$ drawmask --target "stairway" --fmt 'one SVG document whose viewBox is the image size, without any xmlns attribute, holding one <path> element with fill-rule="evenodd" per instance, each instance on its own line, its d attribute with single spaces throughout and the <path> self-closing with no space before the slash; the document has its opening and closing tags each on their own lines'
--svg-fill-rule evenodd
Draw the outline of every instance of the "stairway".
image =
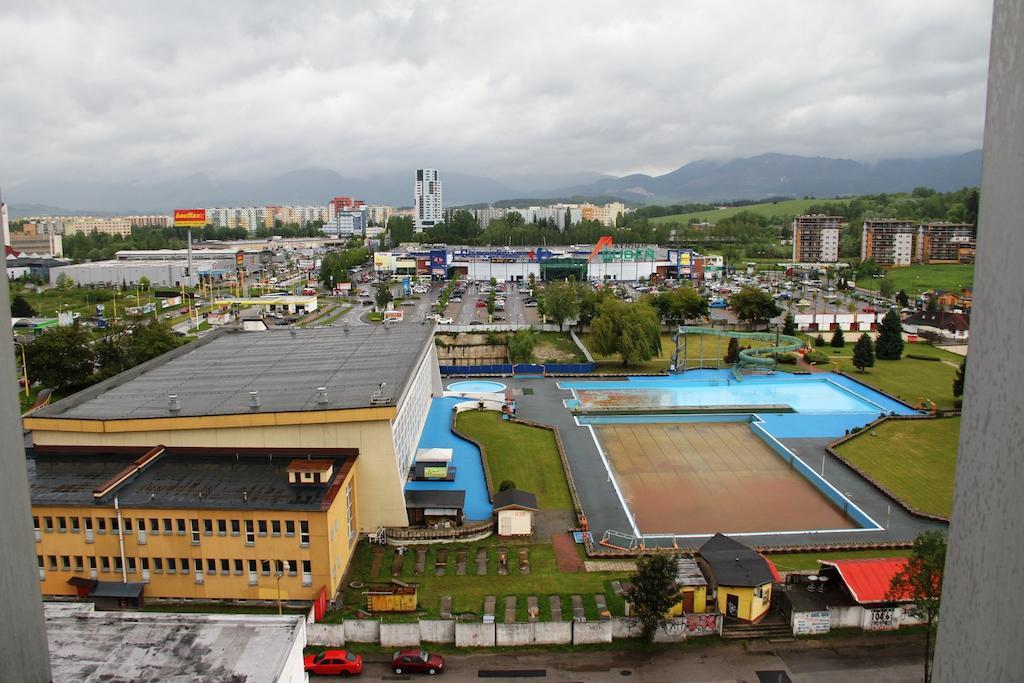
<svg viewBox="0 0 1024 683">
<path fill-rule="evenodd" d="M 751 624 L 728 622 L 724 625 L 722 637 L 726 639 L 771 639 L 792 638 L 792 627 L 787 623 L 774 621 L 766 623 Z"/>
</svg>

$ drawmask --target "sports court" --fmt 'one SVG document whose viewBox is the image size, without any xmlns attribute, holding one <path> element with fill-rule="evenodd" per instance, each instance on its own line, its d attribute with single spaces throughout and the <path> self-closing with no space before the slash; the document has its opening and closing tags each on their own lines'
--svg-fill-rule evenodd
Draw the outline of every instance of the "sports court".
<svg viewBox="0 0 1024 683">
<path fill-rule="evenodd" d="M 820 529 L 851 529 L 859 527 L 802 476 L 754 434 L 747 423 L 689 422 L 594 425 L 595 432 L 608 458 L 640 532 L 644 534 L 692 534 L 769 532 Z"/>
</svg>

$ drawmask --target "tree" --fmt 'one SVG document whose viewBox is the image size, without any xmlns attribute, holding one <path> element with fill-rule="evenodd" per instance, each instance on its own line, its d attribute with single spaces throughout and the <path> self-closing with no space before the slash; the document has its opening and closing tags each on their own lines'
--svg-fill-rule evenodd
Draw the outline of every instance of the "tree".
<svg viewBox="0 0 1024 683">
<path fill-rule="evenodd" d="M 909 297 L 905 290 L 901 289 L 895 296 L 895 299 L 901 308 L 906 308 L 909 304 Z"/>
<path fill-rule="evenodd" d="M 549 283 L 544 292 L 545 314 L 558 324 L 560 332 L 563 324 L 567 319 L 574 318 L 579 314 L 580 304 L 577 289 L 573 284 L 564 282 Z"/>
<path fill-rule="evenodd" d="M 782 335 L 793 336 L 797 335 L 797 328 L 794 317 L 791 312 L 786 314 L 782 331 Z"/>
<path fill-rule="evenodd" d="M 667 613 L 678 600 L 678 590 L 675 580 L 677 570 L 674 556 L 667 554 L 658 554 L 641 557 L 637 563 L 637 571 L 631 578 L 631 586 L 625 597 L 631 606 L 631 610 L 641 622 L 644 637 L 650 641 L 658 629 L 667 622 Z"/>
<path fill-rule="evenodd" d="M 867 333 L 862 333 L 855 344 L 853 351 L 853 364 L 860 372 L 864 372 L 865 368 L 873 367 L 875 362 L 875 357 L 874 344 L 871 338 Z"/>
<path fill-rule="evenodd" d="M 899 360 L 902 354 L 904 343 L 902 336 L 902 327 L 896 309 L 890 309 L 883 318 L 875 347 L 876 357 L 882 360 Z"/>
<path fill-rule="evenodd" d="M 915 538 L 912 551 L 903 570 L 893 577 L 887 598 L 894 602 L 910 600 L 911 604 L 903 606 L 904 612 L 924 622 L 926 626 L 924 676 L 926 683 L 930 680 L 931 643 L 935 632 L 939 615 L 942 582 L 947 546 L 946 537 L 939 531 L 927 531 Z"/>
<path fill-rule="evenodd" d="M 507 342 L 509 357 L 512 363 L 526 363 L 530 362 L 537 337 L 536 332 L 531 329 L 522 329 L 509 336 Z"/>
<path fill-rule="evenodd" d="M 499 487 L 499 491 L 511 490 L 516 488 L 516 484 L 513 480 L 505 479 L 500 482 Z"/>
<path fill-rule="evenodd" d="M 964 390 L 966 370 L 966 357 L 961 363 L 954 378 L 952 388 L 952 393 L 955 398 L 959 398 L 963 396 Z"/>
<path fill-rule="evenodd" d="M 893 296 L 895 289 L 890 279 L 886 276 L 881 279 L 879 283 L 879 293 L 884 298 L 890 298 Z"/>
<path fill-rule="evenodd" d="M 841 328 L 837 326 L 833 333 L 830 341 L 830 345 L 835 348 L 843 348 L 845 344 L 844 334 Z"/>
<path fill-rule="evenodd" d="M 815 347 L 821 347 L 825 346 L 826 342 L 822 334 L 819 333 L 815 338 L 814 343 Z"/>
<path fill-rule="evenodd" d="M 74 287 L 75 283 L 74 279 L 65 273 L 60 273 L 56 279 L 55 284 L 58 290 L 63 291 L 67 291 Z"/>
<path fill-rule="evenodd" d="M 139 278 L 138 283 L 141 289 L 148 292 L 151 286 L 151 281 L 147 276 L 143 276 Z"/>
<path fill-rule="evenodd" d="M 388 304 L 394 299 L 389 283 L 385 282 L 378 283 L 376 287 L 375 300 L 376 307 L 380 310 L 384 310 Z"/>
<path fill-rule="evenodd" d="M 739 351 L 740 351 L 738 338 L 732 336 L 729 340 L 726 354 L 723 360 L 727 364 L 735 364 L 739 358 Z"/>
<path fill-rule="evenodd" d="M 36 315 L 36 311 L 26 299 L 21 295 L 19 294 L 14 296 L 11 302 L 11 317 L 32 317 Z"/>
<path fill-rule="evenodd" d="M 591 324 L 591 340 L 596 351 L 603 355 L 620 355 L 624 366 L 646 361 L 658 355 L 661 351 L 660 322 L 656 311 L 646 303 L 626 304 L 616 299 L 608 299 L 601 304 L 598 315 Z"/>
<path fill-rule="evenodd" d="M 658 293 L 650 297 L 651 303 L 659 313 L 662 319 L 670 323 L 681 324 L 690 319 L 702 318 L 708 314 L 709 308 L 708 301 L 689 285 L 685 285 L 672 290 Z"/>
<path fill-rule="evenodd" d="M 775 302 L 770 294 L 754 286 L 746 286 L 729 298 L 729 305 L 735 312 L 737 318 L 751 325 L 761 322 L 766 322 L 782 312 Z"/>
<path fill-rule="evenodd" d="M 75 325 L 48 330 L 38 335 L 26 348 L 26 358 L 33 377 L 47 387 L 62 390 L 82 387 L 91 383 L 95 365 L 95 353 L 91 343 L 91 337 L 87 331 Z"/>
</svg>

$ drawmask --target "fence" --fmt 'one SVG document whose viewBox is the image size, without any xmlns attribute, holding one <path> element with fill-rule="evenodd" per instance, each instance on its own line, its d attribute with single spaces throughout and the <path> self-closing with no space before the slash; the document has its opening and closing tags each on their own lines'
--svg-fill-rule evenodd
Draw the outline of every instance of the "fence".
<svg viewBox="0 0 1024 683">
<path fill-rule="evenodd" d="M 453 365 L 439 365 L 440 374 L 446 376 L 485 375 L 543 374 L 587 374 L 593 372 L 597 367 L 596 363 L 588 363 L 562 364 L 515 364 Z"/>
</svg>

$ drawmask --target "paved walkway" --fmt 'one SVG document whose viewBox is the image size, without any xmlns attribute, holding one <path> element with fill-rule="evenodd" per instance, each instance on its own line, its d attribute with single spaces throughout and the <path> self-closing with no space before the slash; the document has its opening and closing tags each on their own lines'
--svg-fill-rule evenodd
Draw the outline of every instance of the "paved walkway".
<svg viewBox="0 0 1024 683">
<path fill-rule="evenodd" d="M 561 533 L 559 534 L 552 534 L 551 538 L 554 548 L 556 561 L 559 571 L 565 573 L 575 573 L 584 570 L 584 565 L 572 536 L 567 533 Z"/>
<path fill-rule="evenodd" d="M 627 571 L 631 572 L 636 571 L 637 565 L 636 561 L 632 560 L 584 560 L 585 572 L 607 572 L 611 571 L 622 572 Z"/>
</svg>

